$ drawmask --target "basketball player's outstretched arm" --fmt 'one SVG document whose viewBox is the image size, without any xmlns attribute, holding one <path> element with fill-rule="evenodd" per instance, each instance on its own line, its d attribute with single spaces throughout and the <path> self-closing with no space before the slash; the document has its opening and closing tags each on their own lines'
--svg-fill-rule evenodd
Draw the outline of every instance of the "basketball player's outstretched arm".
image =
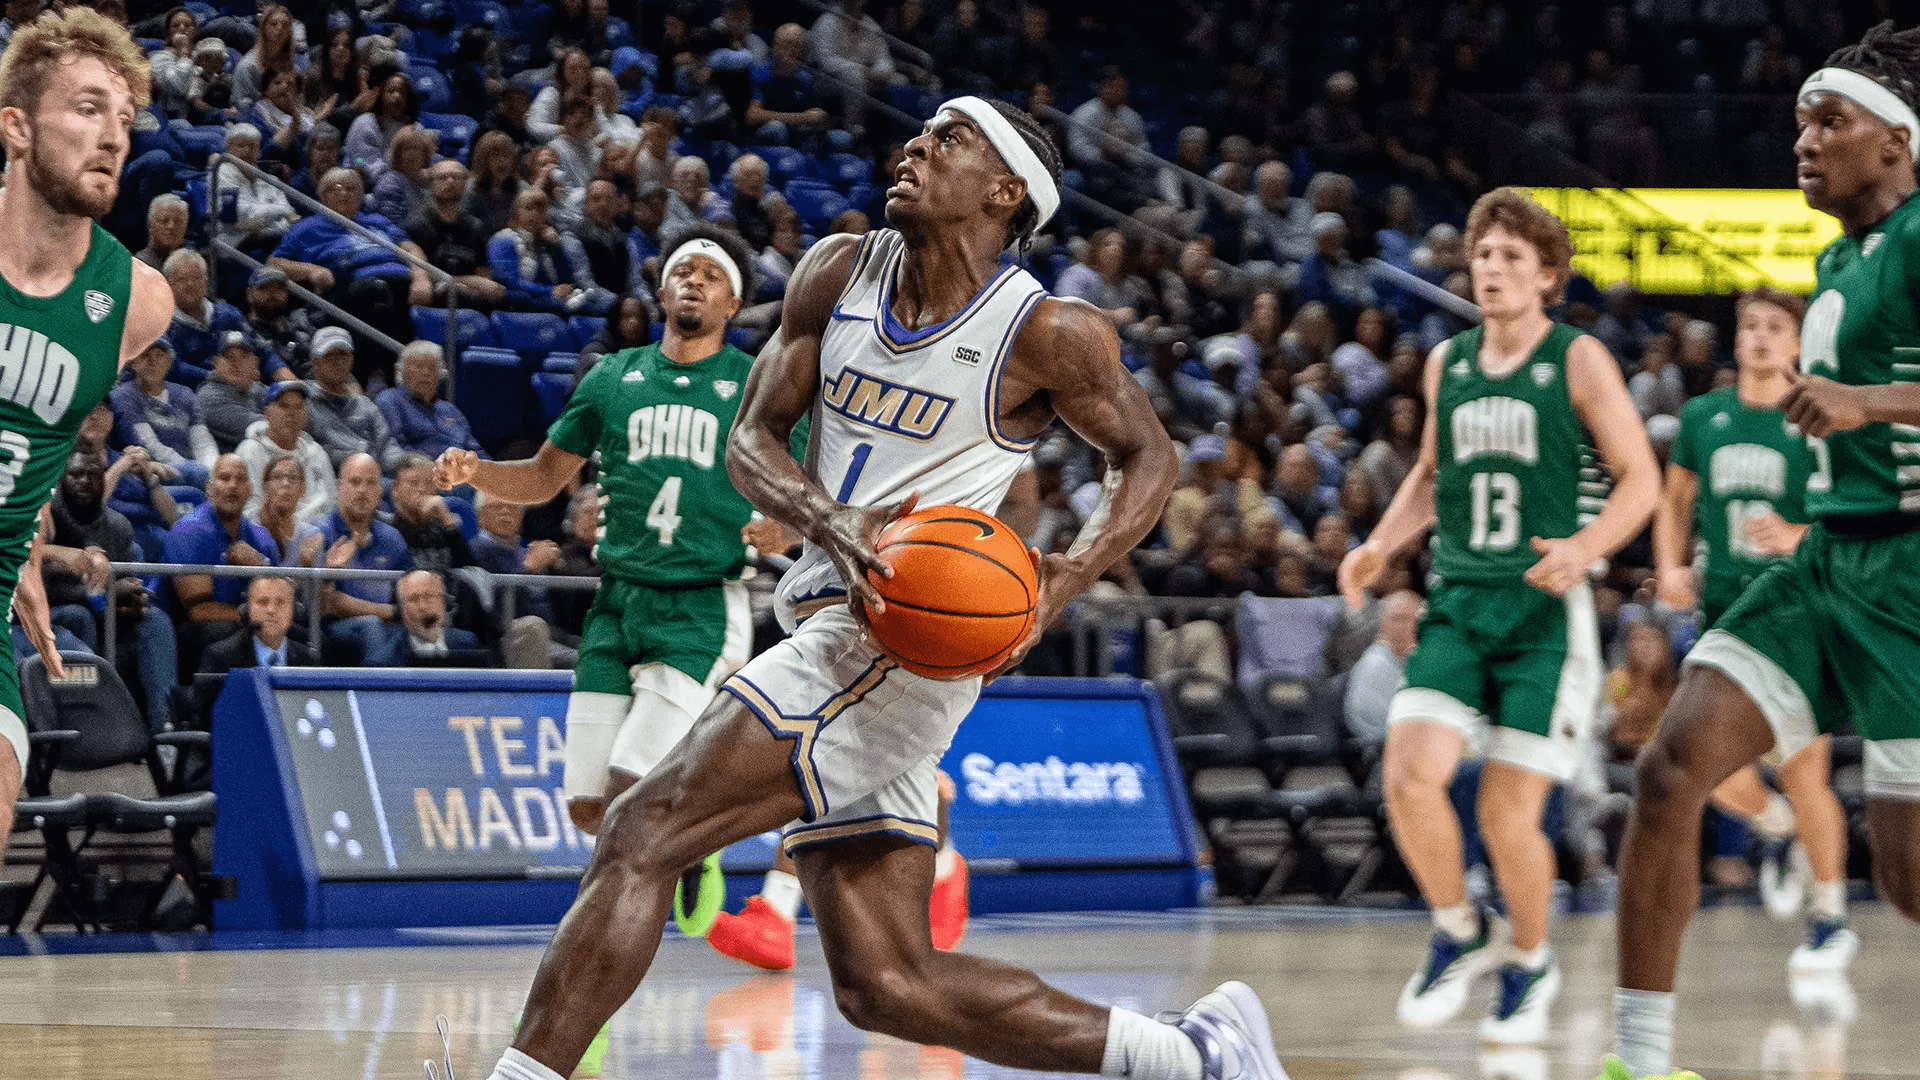
<svg viewBox="0 0 1920 1080">
<path fill-rule="evenodd" d="M 1664 484 L 1653 522 L 1652 534 L 1657 599 L 1669 606 L 1681 610 L 1693 608 L 1696 599 L 1687 543 L 1691 536 L 1698 489 L 1698 476 L 1691 470 L 1671 462 L 1666 468 Z"/>
<path fill-rule="evenodd" d="M 737 490 L 767 517 L 790 525 L 829 555 L 848 589 L 855 618 L 863 618 L 863 608 L 884 611 L 884 602 L 865 577 L 868 570 L 891 576 L 874 549 L 875 539 L 889 521 L 911 511 L 915 498 L 882 507 L 852 507 L 839 503 L 792 458 L 788 441 L 793 428 L 811 409 L 817 392 L 821 341 L 858 252 L 859 237 L 842 235 L 825 238 L 808 251 L 796 269 L 783 302 L 781 324 L 758 357 L 750 373 L 728 445 L 726 468 Z"/>
<path fill-rule="evenodd" d="M 1430 352 L 1422 378 L 1426 412 L 1418 457 L 1367 540 L 1348 553 L 1337 571 L 1338 586 L 1343 597 L 1356 611 L 1364 606 L 1364 591 L 1374 583 L 1389 561 L 1418 539 L 1435 520 L 1434 484 L 1437 472 L 1437 434 L 1438 390 L 1441 368 L 1449 345 L 1442 343 Z"/>
<path fill-rule="evenodd" d="M 1046 299 L 1036 306 L 1017 338 L 1001 379 L 1000 400 L 1017 403 L 999 421 L 1024 437 L 1038 435 L 1047 423 L 1046 407 L 1105 457 L 1108 468 L 1098 504 L 1067 553 L 1037 557 L 1040 593 L 1030 634 L 1001 670 L 1014 668 L 1068 603 L 1092 585 L 1116 561 L 1126 557 L 1163 515 L 1180 467 L 1171 442 L 1144 389 L 1122 364 L 1114 327 L 1098 309 L 1078 300 Z"/>
<path fill-rule="evenodd" d="M 118 363 L 122 368 L 133 358 L 141 354 L 166 331 L 170 323 L 174 305 L 171 289 L 161 272 L 138 260 L 133 260 L 128 313 L 123 326 L 123 338 Z"/>
<path fill-rule="evenodd" d="M 448 448 L 435 463 L 435 485 L 443 492 L 467 483 L 490 498 L 517 505 L 534 505 L 544 503 L 556 496 L 580 470 L 585 458 L 561 449 L 548 439 L 533 458 L 508 462 L 482 461 L 473 450 L 455 447 Z"/>
</svg>

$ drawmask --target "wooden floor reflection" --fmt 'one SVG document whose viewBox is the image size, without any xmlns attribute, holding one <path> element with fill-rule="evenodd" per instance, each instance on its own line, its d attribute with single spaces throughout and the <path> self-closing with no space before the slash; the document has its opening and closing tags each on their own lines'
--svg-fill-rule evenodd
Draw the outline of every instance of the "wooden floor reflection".
<svg viewBox="0 0 1920 1080">
<path fill-rule="evenodd" d="M 294 1080 L 420 1078 L 422 1059 L 439 1055 L 436 1014 L 451 1022 L 458 1077 L 483 1079 L 512 1031 L 545 931 L 437 933 L 467 946 L 0 957 L 0 1078 Z M 1243 978 L 1266 997 L 1281 1054 L 1295 1080 L 1590 1080 L 1607 1041 L 1614 926 L 1610 917 L 1569 916 L 1554 933 L 1566 976 L 1549 1043 L 1537 1049 L 1486 1047 L 1473 1034 L 1477 1011 L 1434 1033 L 1405 1032 L 1392 1021 L 1393 997 L 1422 952 L 1424 920 L 1266 910 L 1182 916 L 1035 916 L 977 921 L 965 949 L 1031 966 L 1071 992 L 1149 1012 L 1180 1007 L 1224 978 Z M 1848 982 L 1791 985 L 1784 965 L 1797 929 L 1742 907 L 1706 911 L 1690 934 L 1682 977 L 1677 1058 L 1709 1076 L 1763 1076 L 1773 1080 L 1825 1080 L 1839 1076 L 1920 1077 L 1920 931 L 1877 903 L 1855 912 L 1865 947 Z M 933 1080 L 1024 1075 L 858 1032 L 836 1015 L 816 940 L 805 938 L 794 974 L 750 974 L 694 941 L 668 940 L 651 977 L 616 1018 L 605 1077 Z"/>
</svg>

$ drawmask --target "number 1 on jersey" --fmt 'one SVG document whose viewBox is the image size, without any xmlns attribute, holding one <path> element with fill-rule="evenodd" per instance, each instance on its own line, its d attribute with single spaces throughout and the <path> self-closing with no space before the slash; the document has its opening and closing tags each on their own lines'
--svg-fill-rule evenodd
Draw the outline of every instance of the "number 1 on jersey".
<svg viewBox="0 0 1920 1080">
<path fill-rule="evenodd" d="M 1471 479 L 1471 533 L 1468 546 L 1474 550 L 1506 551 L 1513 548 L 1519 537 L 1519 510 L 1520 484 L 1513 474 L 1480 472 Z"/>
<path fill-rule="evenodd" d="M 682 477 L 669 475 L 664 481 L 657 495 L 650 505 L 645 520 L 646 525 L 657 531 L 660 546 L 671 546 L 675 532 L 683 519 L 676 511 L 682 487 Z"/>
<path fill-rule="evenodd" d="M 846 503 L 851 497 L 870 454 L 872 449 L 872 443 L 862 443 L 855 446 L 852 452 L 848 470 L 835 497 L 837 502 Z"/>
</svg>

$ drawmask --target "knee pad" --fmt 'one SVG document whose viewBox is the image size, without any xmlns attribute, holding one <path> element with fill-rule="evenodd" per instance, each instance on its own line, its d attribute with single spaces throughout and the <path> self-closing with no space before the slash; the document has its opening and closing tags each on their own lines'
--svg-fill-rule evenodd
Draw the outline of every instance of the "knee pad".
<svg viewBox="0 0 1920 1080">
<path fill-rule="evenodd" d="M 638 666 L 634 672 L 633 694 L 628 713 L 613 743 L 610 767 L 637 777 L 646 777 L 690 730 L 712 696 L 709 690 L 678 669 L 657 663 Z"/>
<path fill-rule="evenodd" d="M 604 792 L 616 738 L 632 704 L 632 699 L 625 695 L 585 692 L 574 692 L 569 697 L 565 746 L 563 790 L 571 798 L 600 798 Z"/>
</svg>

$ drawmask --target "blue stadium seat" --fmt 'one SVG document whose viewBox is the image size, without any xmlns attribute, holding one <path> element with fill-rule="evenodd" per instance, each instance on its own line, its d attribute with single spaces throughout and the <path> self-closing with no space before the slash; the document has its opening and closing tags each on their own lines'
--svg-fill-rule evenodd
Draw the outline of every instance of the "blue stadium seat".
<svg viewBox="0 0 1920 1080">
<path fill-rule="evenodd" d="M 571 375 L 575 372 L 580 354 L 572 352 L 555 352 L 547 355 L 541 362 L 541 370 L 548 373 L 560 373 Z"/>
<path fill-rule="evenodd" d="M 470 146 L 478 126 L 475 120 L 462 114 L 448 113 L 435 113 L 423 111 L 418 118 L 421 125 L 437 132 L 440 153 L 444 156 L 461 157 Z"/>
<path fill-rule="evenodd" d="M 527 397 L 529 385 L 527 372 L 518 354 L 506 349 L 476 347 L 465 350 L 460 357 L 456 382 L 455 403 L 466 416 L 476 439 L 489 442 L 510 437 L 519 430 L 523 403 Z"/>
<path fill-rule="evenodd" d="M 573 334 L 563 319 L 552 313 L 530 313 L 499 311 L 492 315 L 493 325 L 502 347 L 516 351 L 530 370 L 537 367 L 545 356 L 552 352 L 575 348 Z"/>
<path fill-rule="evenodd" d="M 826 160 L 824 172 L 828 179 L 842 192 L 850 192 L 854 187 L 866 185 L 871 178 L 873 171 L 872 163 L 868 159 L 849 153 L 832 153 Z"/>
<path fill-rule="evenodd" d="M 600 317 L 580 315 L 569 316 L 569 325 L 574 334 L 576 343 L 581 349 L 592 343 L 604 327 L 606 320 Z"/>
<path fill-rule="evenodd" d="M 735 327 L 727 330 L 725 337 L 725 343 L 738 349 L 751 352 L 760 336 L 760 331 L 747 327 Z"/>
<path fill-rule="evenodd" d="M 813 170 L 813 162 L 810 156 L 797 148 L 782 146 L 765 146 L 757 149 L 757 153 L 766 160 L 771 181 L 776 186 L 783 186 L 791 179 L 798 177 L 811 177 Z"/>
<path fill-rule="evenodd" d="M 546 422 L 551 425 L 564 411 L 572 389 L 573 377 L 571 373 L 542 371 L 532 375 L 532 388 L 540 403 Z"/>
<path fill-rule="evenodd" d="M 617 48 L 630 46 L 634 45 L 634 37 L 629 23 L 625 19 L 617 17 L 609 17 L 607 27 L 607 40 L 610 47 Z"/>
<path fill-rule="evenodd" d="M 925 119 L 931 115 L 935 104 L 931 91 L 917 85 L 902 83 L 887 86 L 887 100 L 896 108 L 918 119 Z"/>
<path fill-rule="evenodd" d="M 457 46 L 457 41 L 453 33 L 422 28 L 414 30 L 415 50 L 420 55 L 438 61 L 452 56 Z"/>
<path fill-rule="evenodd" d="M 848 189 L 846 193 L 847 200 L 852 208 L 861 210 L 871 216 L 875 213 L 874 206 L 885 189 L 879 185 L 867 184 L 858 184 Z"/>
<path fill-rule="evenodd" d="M 809 186 L 790 186 L 785 193 L 788 203 L 800 217 L 805 230 L 816 235 L 822 235 L 830 229 L 834 218 L 849 209 L 850 204 L 846 198 L 829 188 L 816 188 Z"/>
<path fill-rule="evenodd" d="M 175 127 L 171 130 L 184 149 L 189 164 L 197 168 L 204 168 L 210 154 L 224 151 L 226 135 L 224 127 L 217 125 Z"/>
<path fill-rule="evenodd" d="M 444 75 L 434 68 L 414 62 L 405 72 L 417 91 L 423 111 L 446 112 L 452 110 L 453 102 L 450 85 Z"/>
<path fill-rule="evenodd" d="M 461 349 L 476 347 L 497 347 L 499 343 L 492 326 L 484 314 L 476 310 L 459 308 L 456 341 Z M 411 309 L 414 328 L 419 338 L 444 346 L 447 339 L 447 309 L 434 307 L 415 307 Z"/>
</svg>

